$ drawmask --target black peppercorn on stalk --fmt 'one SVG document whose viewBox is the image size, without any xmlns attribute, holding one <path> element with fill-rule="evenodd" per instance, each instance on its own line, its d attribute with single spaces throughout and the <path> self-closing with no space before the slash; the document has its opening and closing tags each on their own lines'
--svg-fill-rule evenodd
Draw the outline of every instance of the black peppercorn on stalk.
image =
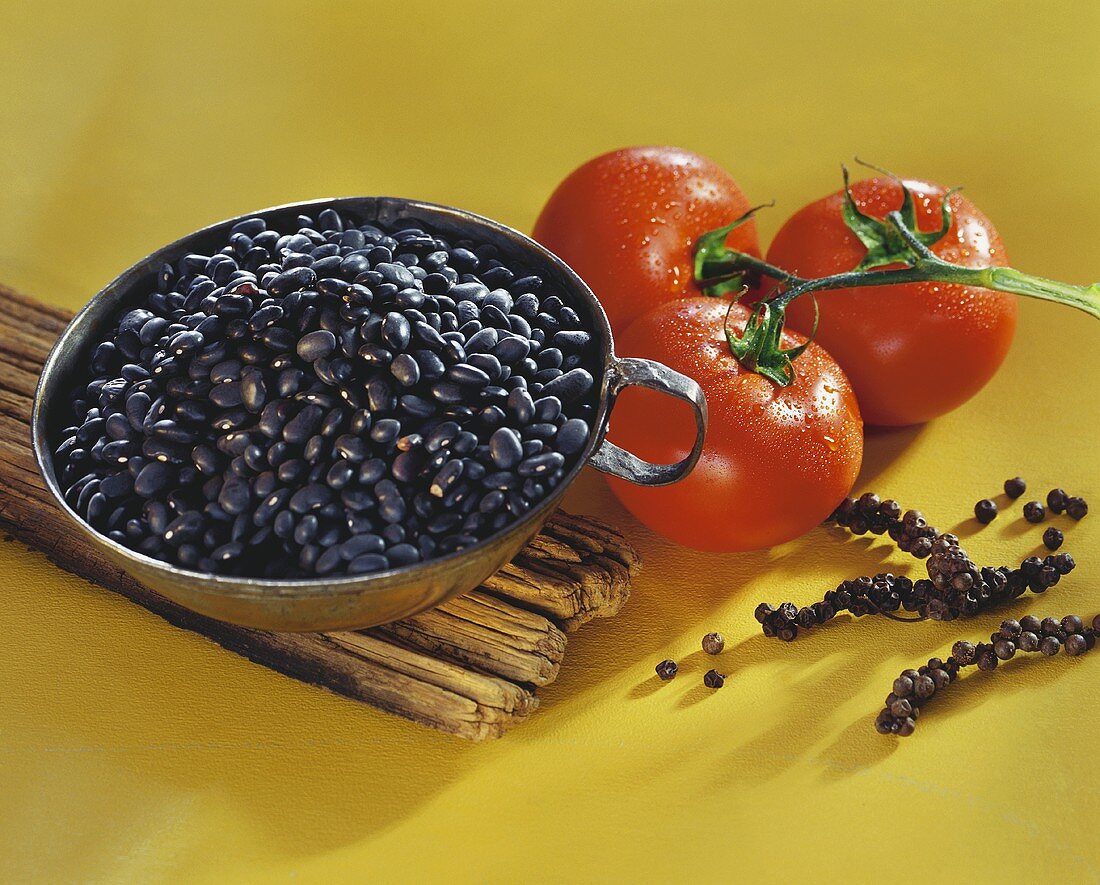
<svg viewBox="0 0 1100 885">
<path fill-rule="evenodd" d="M 891 499 L 880 500 L 879 496 L 873 492 L 867 492 L 858 498 L 852 497 L 845 498 L 826 522 L 845 528 L 854 534 L 861 535 L 868 533 L 879 535 L 887 534 L 903 552 L 907 552 L 919 559 L 924 559 L 931 553 L 932 543 L 939 534 L 936 528 L 929 525 L 921 512 L 913 509 L 903 511 L 899 503 Z"/>
<path fill-rule="evenodd" d="M 1100 613 L 1094 617 L 1090 626 L 1079 616 L 1069 615 L 1059 620 L 1049 617 L 1041 620 L 1030 615 L 1020 620 L 1005 620 L 987 643 L 974 643 L 962 640 L 955 643 L 947 659 L 931 658 L 924 667 L 904 670 L 895 681 L 882 709 L 874 720 L 878 733 L 908 736 L 914 732 L 924 704 L 957 679 L 962 669 L 973 666 L 984 672 L 995 670 L 1000 662 L 1012 659 L 1018 652 L 1039 653 L 1048 657 L 1055 656 L 1064 648 L 1067 655 L 1075 657 L 1083 655 L 1095 647 L 1097 634 L 1100 630 Z"/>
<path fill-rule="evenodd" d="M 957 536 L 946 533 L 936 536 L 926 561 L 927 578 L 914 581 L 907 577 L 884 573 L 844 581 L 835 590 L 827 592 L 821 601 L 801 608 L 788 601 L 775 608 L 766 602 L 757 607 L 755 615 L 765 634 L 787 641 L 795 640 L 799 632 L 826 623 L 844 610 L 858 617 L 870 614 L 880 614 L 899 620 L 935 620 L 948 621 L 976 615 L 1000 603 L 1019 597 L 1026 592 L 1043 593 L 1076 567 L 1074 558 L 1068 553 L 1026 558 L 1018 568 L 977 566 L 960 546 Z M 894 614 L 900 611 L 910 613 L 912 618 Z"/>
</svg>

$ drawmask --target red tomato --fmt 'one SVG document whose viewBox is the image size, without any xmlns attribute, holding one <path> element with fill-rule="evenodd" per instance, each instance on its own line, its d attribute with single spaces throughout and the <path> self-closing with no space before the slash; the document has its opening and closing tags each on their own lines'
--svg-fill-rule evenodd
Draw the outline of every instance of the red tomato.
<svg viewBox="0 0 1100 885">
<path fill-rule="evenodd" d="M 697 380 L 707 396 L 710 420 L 703 455 L 691 475 L 676 484 L 657 488 L 642 487 L 609 477 L 612 489 L 625 506 L 648 527 L 680 544 L 708 551 L 739 551 L 768 547 L 798 537 L 823 521 L 852 488 L 858 474 L 863 450 L 862 420 L 849 381 L 824 349 L 812 344 L 796 361 L 797 378 L 787 389 L 743 368 L 731 353 L 722 331 L 729 302 L 699 295 L 662 305 L 636 321 L 618 343 L 621 354 L 653 358 Z M 609 439 L 653 463 L 671 463 L 687 456 L 695 427 L 685 404 L 649 390 L 630 389 L 615 405 Z M 730 316 L 731 326 L 741 332 L 751 310 L 736 304 Z M 806 339 L 796 333 L 784 332 L 783 348 L 795 347 Z"/>
<path fill-rule="evenodd" d="M 597 157 L 574 171 L 559 185 L 540 214 L 533 231 L 534 238 L 561 257 L 590 285 L 604 307 L 614 332 L 621 335 L 635 318 L 657 305 L 699 292 L 693 280 L 693 246 L 703 233 L 730 223 L 751 207 L 731 175 L 711 161 L 683 149 L 671 147 L 638 147 L 619 150 Z M 760 252 L 755 224 L 752 220 L 733 230 L 726 241 L 732 248 L 758 256 Z"/>
<path fill-rule="evenodd" d="M 865 422 L 875 425 L 905 425 L 923 422 L 953 410 L 976 394 L 992 377 L 1008 352 L 1017 322 L 1016 296 L 973 287 L 935 283 L 905 284 L 819 292 L 820 325 L 816 339 L 844 369 L 854 387 Z M 802 208 L 783 225 L 768 250 L 768 262 L 809 279 L 854 269 L 867 251 L 842 220 L 843 190 Z M 949 201 L 954 214 L 949 232 L 930 248 L 946 261 L 970 267 L 1006 266 L 1005 248 L 991 222 L 968 200 L 956 193 Z M 902 190 L 896 181 L 883 177 L 854 182 L 852 190 L 857 206 L 866 214 L 881 219 L 901 206 Z M 944 188 L 927 182 L 907 181 L 914 198 L 921 230 L 939 229 Z M 787 313 L 793 328 L 808 333 L 813 323 L 813 306 L 807 298 L 795 302 Z"/>
</svg>

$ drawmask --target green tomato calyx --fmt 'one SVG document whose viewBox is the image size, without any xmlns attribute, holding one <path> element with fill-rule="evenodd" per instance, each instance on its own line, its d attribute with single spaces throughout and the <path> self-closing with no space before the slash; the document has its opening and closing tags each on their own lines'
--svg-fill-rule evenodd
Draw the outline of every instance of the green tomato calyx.
<svg viewBox="0 0 1100 885">
<path fill-rule="evenodd" d="M 901 226 L 917 241 L 925 247 L 930 247 L 944 237 L 950 229 L 952 221 L 950 198 L 960 188 L 951 188 L 943 197 L 941 211 L 941 225 L 937 230 L 921 231 L 917 220 L 915 203 L 912 192 L 900 177 L 882 168 L 865 163 L 857 158 L 857 162 L 888 177 L 897 183 L 903 193 L 902 206 L 897 212 L 901 225 L 880 220 L 861 212 L 851 192 L 848 168 L 842 164 L 845 200 L 842 212 L 845 224 L 867 249 L 867 253 L 854 270 L 859 271 L 895 264 L 912 266 L 916 257 L 910 241 L 901 232 Z"/>
<path fill-rule="evenodd" d="M 807 341 L 800 345 L 784 349 L 781 345 L 785 319 L 785 307 L 764 301 L 759 302 L 746 322 L 744 331 L 739 335 L 730 327 L 729 318 L 736 300 L 731 301 L 724 326 L 724 333 L 731 352 L 745 368 L 767 378 L 780 387 L 789 387 L 796 378 L 792 362 L 808 348 L 818 328 L 817 303 L 814 299 L 815 319 L 813 329 Z"/>
</svg>

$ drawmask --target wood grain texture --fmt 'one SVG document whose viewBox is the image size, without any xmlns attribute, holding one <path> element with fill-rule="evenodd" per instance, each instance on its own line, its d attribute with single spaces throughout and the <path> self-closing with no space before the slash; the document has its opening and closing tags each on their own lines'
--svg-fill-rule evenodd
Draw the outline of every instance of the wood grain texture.
<svg viewBox="0 0 1100 885">
<path fill-rule="evenodd" d="M 417 616 L 366 631 L 299 634 L 260 631 L 216 621 L 179 606 L 138 583 L 103 557 L 95 547 L 73 534 L 41 482 L 31 453 L 29 420 L 38 374 L 51 346 L 71 316 L 0 286 L 0 530 L 42 552 L 60 567 L 122 595 L 178 626 L 204 635 L 224 647 L 272 669 L 432 727 L 473 740 L 496 737 L 523 720 L 539 705 L 535 689 L 554 680 L 565 656 L 566 632 L 617 612 L 628 597 L 631 577 L 639 564 L 636 553 L 617 531 L 595 520 L 558 511 L 519 556 L 477 590 Z"/>
</svg>

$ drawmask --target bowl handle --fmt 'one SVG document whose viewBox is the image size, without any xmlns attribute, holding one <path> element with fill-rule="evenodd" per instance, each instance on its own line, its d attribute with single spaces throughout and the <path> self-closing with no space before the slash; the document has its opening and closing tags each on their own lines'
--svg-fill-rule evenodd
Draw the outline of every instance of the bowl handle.
<svg viewBox="0 0 1100 885">
<path fill-rule="evenodd" d="M 689 402 L 693 406 L 696 428 L 696 437 L 690 453 L 682 460 L 672 464 L 652 464 L 610 442 L 605 439 L 589 461 L 597 469 L 638 484 L 658 486 L 676 482 L 688 474 L 696 464 L 702 452 L 708 419 L 707 404 L 703 391 L 694 380 L 655 361 L 639 358 L 613 358 L 608 370 L 609 386 L 609 412 L 613 409 L 616 398 L 625 388 L 634 385 L 666 393 Z"/>
</svg>

